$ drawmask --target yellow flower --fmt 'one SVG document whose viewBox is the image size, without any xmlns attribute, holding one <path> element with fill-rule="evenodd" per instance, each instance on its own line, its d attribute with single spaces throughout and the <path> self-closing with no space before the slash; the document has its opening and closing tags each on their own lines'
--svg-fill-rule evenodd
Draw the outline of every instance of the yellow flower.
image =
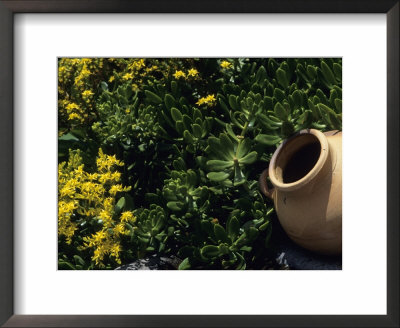
<svg viewBox="0 0 400 328">
<path fill-rule="evenodd" d="M 206 102 L 206 98 L 201 98 L 195 103 L 200 106 L 201 105 L 205 103 Z"/>
<path fill-rule="evenodd" d="M 112 173 L 111 178 L 112 180 L 116 182 L 120 181 L 121 175 L 121 173 L 117 171 L 116 171 Z"/>
<path fill-rule="evenodd" d="M 129 70 L 138 71 L 143 67 L 145 66 L 145 64 L 144 59 L 135 59 L 129 66 L 128 64 L 128 68 Z"/>
<path fill-rule="evenodd" d="M 132 212 L 126 211 L 119 216 L 115 212 L 115 196 L 117 192 L 130 190 L 131 187 L 125 187 L 121 184 L 116 184 L 121 178 L 121 173 L 115 170 L 115 166 L 123 166 L 122 162 L 116 159 L 115 155 L 111 156 L 105 154 L 99 149 L 97 172 L 91 173 L 85 171 L 80 151 L 70 151 L 68 162 L 59 163 L 58 181 L 59 187 L 58 220 L 58 236 L 63 236 L 66 243 L 78 242 L 73 237 L 78 233 L 82 238 L 83 242 L 77 247 L 83 251 L 91 247 L 91 259 L 96 268 L 104 268 L 106 257 L 120 263 L 119 255 L 121 248 L 120 241 L 131 232 L 125 228 L 126 221 L 132 223 L 136 221 Z M 85 236 L 86 223 L 90 222 L 93 218 L 97 218 L 98 229 L 90 234 Z"/>
<path fill-rule="evenodd" d="M 127 211 L 125 211 L 121 213 L 121 222 L 123 222 L 134 221 L 134 217 L 132 213 L 133 212 Z"/>
<path fill-rule="evenodd" d="M 229 62 L 225 60 L 221 62 L 220 66 L 224 69 L 232 68 L 230 67 L 233 65 Z"/>
<path fill-rule="evenodd" d="M 111 82 L 113 82 L 115 79 L 115 77 L 113 76 L 111 76 L 108 81 Z"/>
<path fill-rule="evenodd" d="M 192 69 L 189 69 L 188 74 L 188 76 L 195 77 L 197 76 L 199 72 L 194 68 L 190 68 Z"/>
<path fill-rule="evenodd" d="M 127 230 L 125 228 L 124 224 L 121 223 L 121 224 L 116 225 L 113 230 L 113 232 L 117 235 L 123 235 L 127 234 Z"/>
<path fill-rule="evenodd" d="M 120 244 L 115 244 L 111 246 L 110 251 L 110 255 L 115 258 L 115 261 L 119 264 L 121 264 L 121 260 L 119 256 L 120 251 L 121 253 L 121 248 Z"/>
<path fill-rule="evenodd" d="M 97 266 L 98 265 L 100 267 L 104 267 L 103 263 L 102 265 L 102 261 L 104 258 L 105 252 L 104 247 L 103 247 L 100 245 L 95 249 L 94 254 L 92 258 L 93 262 L 94 260 Z"/>
<path fill-rule="evenodd" d="M 204 104 L 210 107 L 214 106 L 216 102 L 216 99 L 214 94 L 210 94 L 210 95 L 201 98 L 195 103 L 200 106 Z"/>
<path fill-rule="evenodd" d="M 86 90 L 82 92 L 82 96 L 85 98 L 87 98 L 93 95 L 94 93 L 90 90 Z"/>
<path fill-rule="evenodd" d="M 133 74 L 131 73 L 126 73 L 122 78 L 127 81 L 133 79 Z"/>
<path fill-rule="evenodd" d="M 110 211 L 111 212 L 114 206 L 114 199 L 110 197 L 106 197 L 108 198 L 105 198 L 103 204 L 104 208 L 106 211 Z"/>
<path fill-rule="evenodd" d="M 76 78 L 75 77 L 74 83 L 78 88 L 83 87 L 84 82 L 82 81 L 86 79 L 92 74 L 91 71 L 88 70 L 86 64 L 84 64 L 82 69 Z"/>
<path fill-rule="evenodd" d="M 178 79 L 182 77 L 183 78 L 187 77 L 186 76 L 184 72 L 180 70 L 176 70 L 174 74 L 172 75 L 177 79 Z"/>
<path fill-rule="evenodd" d="M 100 171 L 105 170 L 109 171 L 111 167 L 115 165 L 119 166 L 123 166 L 124 164 L 120 161 L 116 159 L 115 155 L 112 156 L 104 154 L 101 148 L 99 150 L 99 155 L 96 161 L 98 170 Z"/>
<path fill-rule="evenodd" d="M 153 66 L 146 68 L 146 72 L 149 73 L 159 68 L 158 67 L 157 65 L 153 65 Z"/>
<path fill-rule="evenodd" d="M 208 103 L 215 102 L 216 100 L 215 95 L 213 94 L 209 95 L 206 97 L 207 104 Z"/>
<path fill-rule="evenodd" d="M 60 196 L 63 197 L 70 197 L 74 196 L 75 192 L 75 188 L 72 186 L 65 185 L 60 191 Z"/>
<path fill-rule="evenodd" d="M 79 112 L 80 108 L 76 103 L 70 103 L 66 106 L 67 112 L 68 114 L 69 112 L 69 114 L 75 110 L 78 110 Z"/>
<path fill-rule="evenodd" d="M 105 210 L 101 210 L 100 214 L 98 216 L 103 222 L 107 224 L 108 223 L 110 222 L 112 218 L 110 213 L 109 212 Z"/>
<path fill-rule="evenodd" d="M 102 231 L 99 231 L 95 234 L 93 236 L 95 242 L 98 243 L 102 241 L 102 240 L 106 238 L 106 236 L 105 232 L 101 230 Z"/>
<path fill-rule="evenodd" d="M 69 113 L 68 120 L 82 120 L 82 118 L 79 114 L 75 113 L 71 113 L 70 115 Z"/>
<path fill-rule="evenodd" d="M 111 187 L 109 191 L 110 195 L 115 196 L 117 192 L 128 191 L 132 188 L 128 187 L 124 187 L 120 184 L 116 184 Z"/>
<path fill-rule="evenodd" d="M 92 59 L 90 58 L 82 58 L 81 61 L 83 64 L 90 64 L 92 61 Z"/>
</svg>

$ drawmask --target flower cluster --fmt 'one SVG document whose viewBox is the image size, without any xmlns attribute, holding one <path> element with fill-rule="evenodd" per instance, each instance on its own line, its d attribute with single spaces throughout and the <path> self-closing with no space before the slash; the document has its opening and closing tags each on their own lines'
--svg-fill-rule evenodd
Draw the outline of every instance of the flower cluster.
<svg viewBox="0 0 400 328">
<path fill-rule="evenodd" d="M 126 225 L 135 223 L 135 218 L 131 211 L 125 211 L 118 215 L 115 211 L 116 193 L 129 191 L 131 187 L 124 187 L 121 183 L 121 174 L 115 168 L 124 164 L 114 156 L 104 154 L 100 148 L 97 159 L 97 171 L 93 173 L 85 172 L 80 150 L 70 152 L 69 161 L 60 163 L 58 172 L 59 192 L 58 217 L 58 236 L 64 236 L 67 244 L 71 244 L 73 240 L 84 243 L 79 247 L 82 251 L 91 249 L 93 253 L 91 258 L 95 266 L 100 268 L 104 267 L 104 260 L 107 255 L 117 263 L 121 263 L 120 256 L 122 249 L 121 238 L 130 233 Z"/>
<path fill-rule="evenodd" d="M 129 83 L 133 91 L 139 90 L 147 78 L 152 76 L 155 72 L 161 72 L 156 59 L 147 60 L 138 58 L 129 59 L 119 58 L 60 58 L 58 65 L 58 103 L 60 118 L 60 127 L 62 133 L 76 127 L 85 127 L 89 123 L 98 119 L 98 114 L 95 102 L 100 82 L 104 80 L 110 83 Z"/>
<path fill-rule="evenodd" d="M 112 71 L 108 80 L 109 83 L 116 83 L 120 82 L 124 83 L 129 82 L 133 91 L 140 90 L 140 87 L 144 82 L 147 78 L 152 77 L 153 72 L 158 72 L 159 70 L 156 59 L 149 59 L 135 58 L 131 59 L 117 58 L 110 58 L 109 61 L 115 67 Z"/>
<path fill-rule="evenodd" d="M 62 270 L 113 269 L 153 255 L 175 259 L 171 265 L 180 269 L 255 269 L 268 268 L 273 259 L 267 248 L 273 245 L 273 204 L 262 197 L 258 187 L 259 174 L 281 141 L 303 129 L 317 128 L 323 131 L 341 129 L 342 113 L 342 58 L 62 58 L 58 61 L 58 161 L 58 268 Z"/>
<path fill-rule="evenodd" d="M 58 71 L 58 103 L 60 116 L 61 120 L 65 120 L 70 127 L 79 126 L 88 120 L 90 116 L 95 116 L 94 109 L 94 98 L 96 86 L 100 78 L 104 66 L 105 60 L 101 58 L 63 58 L 59 60 Z"/>
<path fill-rule="evenodd" d="M 220 64 L 220 66 L 224 69 L 228 69 L 232 67 L 232 65 L 229 61 L 225 60 L 223 60 Z"/>
<path fill-rule="evenodd" d="M 209 107 L 211 107 L 215 106 L 216 102 L 216 99 L 214 94 L 210 94 L 210 95 L 201 98 L 195 103 L 200 106 L 205 105 Z"/>
<path fill-rule="evenodd" d="M 193 68 L 190 68 L 187 72 L 187 73 L 181 70 L 176 70 L 173 76 L 176 79 L 184 79 L 197 78 L 199 73 L 197 69 Z"/>
</svg>

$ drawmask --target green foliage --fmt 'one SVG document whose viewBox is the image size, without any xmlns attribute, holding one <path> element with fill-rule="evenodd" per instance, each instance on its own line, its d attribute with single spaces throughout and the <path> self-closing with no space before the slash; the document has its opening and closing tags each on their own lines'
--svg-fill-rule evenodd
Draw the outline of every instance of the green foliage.
<svg viewBox="0 0 400 328">
<path fill-rule="evenodd" d="M 102 147 L 122 160 L 124 164 L 122 179 L 124 184 L 132 187 L 127 196 L 132 200 L 130 206 L 136 218 L 135 224 L 128 225 L 130 239 L 123 244 L 125 255 L 120 257 L 125 262 L 152 254 L 177 255 L 182 261 L 178 269 L 238 269 L 255 268 L 257 262 L 262 261 L 272 233 L 271 216 L 273 212 L 272 203 L 261 196 L 257 181 L 260 173 L 267 165 L 274 151 L 282 140 L 303 129 L 316 128 L 324 131 L 342 128 L 341 58 L 265 59 L 151 59 L 141 62 L 137 60 L 131 77 L 126 70 L 130 63 L 128 58 L 104 76 L 114 76 L 114 81 L 99 80 L 94 98 L 96 119 L 78 132 L 67 128 L 59 140 L 61 158 L 65 158 L 66 148 L 79 148 L 84 152 L 91 148 Z M 76 257 L 63 258 L 63 247 L 71 253 L 71 246 L 61 245 L 60 268 L 88 268 L 76 252 Z M 122 201 L 116 203 L 116 209 L 125 207 Z"/>
</svg>

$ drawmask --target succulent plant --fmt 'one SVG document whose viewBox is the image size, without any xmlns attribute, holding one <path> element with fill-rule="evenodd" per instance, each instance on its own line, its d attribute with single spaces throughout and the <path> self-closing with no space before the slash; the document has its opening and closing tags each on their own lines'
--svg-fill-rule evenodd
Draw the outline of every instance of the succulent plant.
<svg viewBox="0 0 400 328">
<path fill-rule="evenodd" d="M 273 231 L 272 220 L 274 213 L 272 202 L 263 198 L 258 189 L 258 177 L 268 163 L 277 146 L 286 138 L 303 129 L 315 128 L 324 131 L 342 128 L 342 58 L 238 58 L 172 59 L 128 59 L 108 60 L 105 67 L 109 70 L 90 80 L 94 96 L 90 98 L 93 121 L 82 129 L 63 127 L 65 131 L 59 138 L 60 159 L 64 160 L 69 148 L 79 148 L 89 158 L 85 161 L 90 163 L 91 149 L 102 147 L 124 161 L 122 181 L 133 188 L 120 197 L 130 200 L 127 208 L 133 211 L 137 219 L 129 230 L 130 241 L 123 243 L 124 251 L 120 258 L 127 261 L 153 254 L 176 255 L 182 259 L 179 269 L 238 269 L 253 268 L 265 258 Z M 79 259 L 71 257 L 72 249 L 65 245 L 60 248 L 60 258 L 64 267 L 81 265 Z"/>
</svg>

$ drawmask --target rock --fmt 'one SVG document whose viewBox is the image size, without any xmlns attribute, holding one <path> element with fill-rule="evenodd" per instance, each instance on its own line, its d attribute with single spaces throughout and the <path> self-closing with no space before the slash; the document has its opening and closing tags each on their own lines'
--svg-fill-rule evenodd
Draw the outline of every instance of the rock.
<svg viewBox="0 0 400 328">
<path fill-rule="evenodd" d="M 181 260 L 174 256 L 165 257 L 161 256 L 153 255 L 152 256 L 137 260 L 129 264 L 123 265 L 114 270 L 172 270 L 177 269 L 181 261 Z"/>
<path fill-rule="evenodd" d="M 246 267 L 250 270 L 338 270 L 342 270 L 342 259 L 340 255 L 335 257 L 316 254 L 304 249 L 292 242 L 283 230 L 276 218 L 273 222 L 273 230 L 271 242 L 272 247 L 266 251 L 265 258 L 257 263 L 251 263 Z M 157 256 L 156 254 L 145 258 L 137 260 L 129 264 L 120 266 L 115 270 L 176 270 L 181 262 L 181 260 L 175 256 Z"/>
</svg>

